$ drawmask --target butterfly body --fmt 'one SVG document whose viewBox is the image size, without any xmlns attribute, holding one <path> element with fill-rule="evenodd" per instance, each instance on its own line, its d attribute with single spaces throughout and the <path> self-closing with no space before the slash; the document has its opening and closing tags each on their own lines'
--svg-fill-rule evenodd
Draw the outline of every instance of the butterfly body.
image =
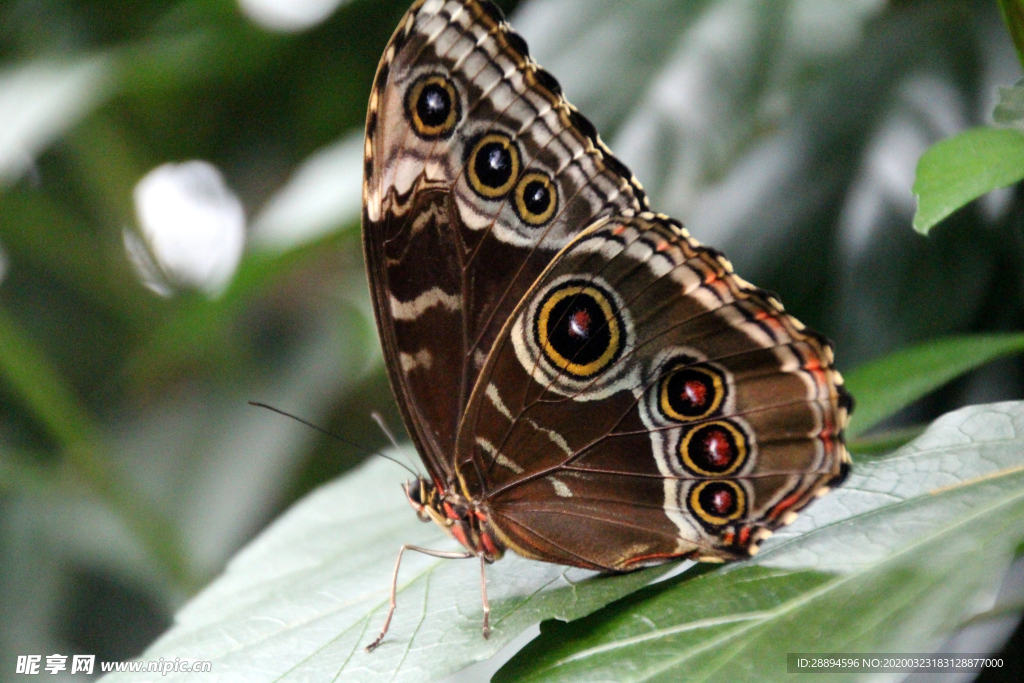
<svg viewBox="0 0 1024 683">
<path fill-rule="evenodd" d="M 650 212 L 642 186 L 601 141 L 591 123 L 566 101 L 556 80 L 530 59 L 525 41 L 512 31 L 493 4 L 476 0 L 419 0 L 408 12 L 385 50 L 370 97 L 365 153 L 363 236 L 368 275 L 388 371 L 405 423 L 430 474 L 407 485 L 407 496 L 421 518 L 437 523 L 486 564 L 509 550 L 528 558 L 600 570 L 625 571 L 682 557 L 718 561 L 748 558 L 774 529 L 792 521 L 798 511 L 842 481 L 850 465 L 841 434 L 853 405 L 834 366 L 831 343 L 787 314 L 774 296 L 742 280 L 718 251 L 700 245 L 676 220 Z"/>
<path fill-rule="evenodd" d="M 459 494 L 451 493 L 443 494 L 434 482 L 423 478 L 419 478 L 405 486 L 406 494 L 411 504 L 422 521 L 432 521 L 437 524 L 475 556 L 479 556 L 487 563 L 492 563 L 503 556 L 506 548 L 488 523 L 488 511 L 485 504 L 480 500 L 475 500 Z"/>
</svg>

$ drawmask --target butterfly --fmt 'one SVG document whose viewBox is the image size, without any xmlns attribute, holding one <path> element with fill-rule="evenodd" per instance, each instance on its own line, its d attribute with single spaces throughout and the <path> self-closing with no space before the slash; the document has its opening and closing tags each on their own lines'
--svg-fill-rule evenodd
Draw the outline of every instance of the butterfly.
<svg viewBox="0 0 1024 683">
<path fill-rule="evenodd" d="M 465 547 L 464 553 L 402 547 L 438 556 L 480 559 L 484 637 L 489 631 L 484 568 L 510 550 L 526 558 L 598 570 L 624 572 L 681 558 L 717 562 L 750 558 L 775 529 L 792 522 L 798 511 L 842 482 L 851 465 L 842 437 L 853 403 L 834 364 L 832 343 L 787 314 L 775 296 L 740 279 L 722 253 L 699 244 L 677 220 L 651 212 L 642 186 L 601 140 L 592 124 L 564 98 L 559 82 L 531 59 L 526 42 L 509 27 L 497 6 L 480 0 L 418 0 L 404 16 L 380 60 L 369 101 L 364 152 L 363 231 L 365 262 L 387 370 L 405 425 L 428 472 L 404 488 L 420 519 L 435 522 Z M 389 614 L 371 650 L 382 641 L 395 610 L 396 563 Z"/>
</svg>

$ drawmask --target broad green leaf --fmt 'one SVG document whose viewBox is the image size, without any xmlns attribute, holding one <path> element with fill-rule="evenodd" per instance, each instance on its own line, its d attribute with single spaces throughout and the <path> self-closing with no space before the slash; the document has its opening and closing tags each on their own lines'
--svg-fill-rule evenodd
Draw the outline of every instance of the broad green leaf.
<svg viewBox="0 0 1024 683">
<path fill-rule="evenodd" d="M 290 510 L 229 563 L 227 571 L 181 610 L 172 629 L 139 657 L 144 660 L 183 658 L 212 661 L 217 680 L 249 683 L 299 681 L 413 681 L 420 683 L 436 680 L 490 657 L 523 631 L 545 618 L 576 619 L 644 586 L 668 567 L 611 577 L 596 577 L 594 572 L 526 560 L 511 553 L 487 569 L 492 631 L 489 641 L 481 636 L 480 568 L 475 560 L 441 560 L 411 552 L 405 555 L 399 577 L 398 607 L 385 642 L 371 654 L 364 651 L 383 624 L 394 560 L 403 543 L 447 550 L 459 548 L 434 525 L 418 523 L 399 486 L 402 471 L 391 462 L 375 459 L 352 474 L 319 489 Z M 113 682 L 152 680 L 148 675 L 114 674 L 103 680 Z M 162 681 L 185 680 L 185 675 L 169 674 Z"/>
<path fill-rule="evenodd" d="M 975 128 L 936 143 L 920 158 L 913 190 L 918 203 L 913 222 L 914 229 L 924 234 L 959 208 L 993 190 L 1013 184 L 1024 178 L 1024 133 L 1010 129 Z"/>
<path fill-rule="evenodd" d="M 846 385 L 857 402 L 847 434 L 853 440 L 878 423 L 955 378 L 1000 357 L 1024 351 L 1024 334 L 993 334 L 951 337 L 927 342 L 892 354 L 861 366 L 846 375 Z"/>
<path fill-rule="evenodd" d="M 1024 2 L 1021 0 L 998 0 L 999 7 L 1016 49 L 1018 58 L 1024 67 Z"/>
<path fill-rule="evenodd" d="M 1024 402 L 970 407 L 944 416 L 916 441 L 887 458 L 857 465 L 845 486 L 815 504 L 789 530 L 769 540 L 756 560 L 689 577 L 685 575 L 648 588 L 579 622 L 542 629 L 542 635 L 513 658 L 496 676 L 495 682 L 640 681 L 792 681 L 786 667 L 786 653 L 873 652 L 929 652 L 942 645 L 958 628 L 988 609 L 1024 535 Z M 855 678 L 804 674 L 799 680 L 851 680 Z"/>
</svg>

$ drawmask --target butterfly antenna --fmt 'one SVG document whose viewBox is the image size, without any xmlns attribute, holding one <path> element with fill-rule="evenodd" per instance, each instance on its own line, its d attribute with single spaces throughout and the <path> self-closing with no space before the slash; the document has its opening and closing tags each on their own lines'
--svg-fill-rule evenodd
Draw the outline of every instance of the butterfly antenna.
<svg viewBox="0 0 1024 683">
<path fill-rule="evenodd" d="M 419 477 L 419 475 L 405 464 L 377 450 L 372 449 L 364 445 L 338 435 L 302 418 L 267 404 L 253 401 L 248 401 L 249 405 L 269 410 L 273 412 L 292 419 L 314 430 L 358 449 L 369 455 L 377 455 L 391 461 L 407 470 L 414 477 Z"/>
<path fill-rule="evenodd" d="M 395 436 L 388 426 L 382 415 L 378 411 L 373 411 L 371 414 L 371 418 L 376 422 L 378 426 L 391 443 L 395 450 L 404 454 L 406 453 L 400 446 Z"/>
<path fill-rule="evenodd" d="M 377 424 L 386 437 L 387 437 L 396 450 L 401 450 L 399 445 L 393 433 L 387 425 L 382 415 L 376 411 L 371 412 L 371 417 Z"/>
</svg>

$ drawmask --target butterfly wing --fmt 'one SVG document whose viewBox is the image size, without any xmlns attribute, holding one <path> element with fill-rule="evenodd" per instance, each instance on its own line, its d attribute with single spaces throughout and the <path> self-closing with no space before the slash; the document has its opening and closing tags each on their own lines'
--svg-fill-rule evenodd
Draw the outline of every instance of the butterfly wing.
<svg viewBox="0 0 1024 683">
<path fill-rule="evenodd" d="M 450 479 L 458 425 L 476 378 L 498 333 L 521 298 L 559 250 L 596 217 L 640 211 L 646 204 L 641 187 L 599 140 L 593 126 L 564 100 L 556 80 L 531 61 L 524 40 L 508 28 L 494 4 L 472 0 L 420 0 L 410 9 L 389 43 L 378 69 L 368 111 L 365 147 L 363 237 L 373 301 L 390 377 L 406 424 L 436 481 Z"/>
<path fill-rule="evenodd" d="M 457 468 L 466 496 L 486 501 L 490 522 L 505 544 L 524 556 L 571 565 L 621 570 L 682 556 L 724 559 L 750 557 L 764 538 L 846 475 L 849 460 L 841 437 L 852 403 L 833 364 L 830 344 L 785 313 L 774 297 L 738 278 L 722 255 L 700 246 L 676 223 L 661 216 L 643 215 L 599 220 L 566 247 L 527 295 L 498 340 L 476 388 L 458 441 Z"/>
</svg>

